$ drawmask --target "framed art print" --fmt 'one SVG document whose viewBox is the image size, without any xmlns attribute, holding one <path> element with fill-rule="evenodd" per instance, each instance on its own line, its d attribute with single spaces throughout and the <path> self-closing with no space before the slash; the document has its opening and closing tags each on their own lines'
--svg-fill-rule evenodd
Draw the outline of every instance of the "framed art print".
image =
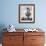
<svg viewBox="0 0 46 46">
<path fill-rule="evenodd" d="M 34 23 L 35 21 L 35 4 L 19 4 L 19 23 Z"/>
</svg>

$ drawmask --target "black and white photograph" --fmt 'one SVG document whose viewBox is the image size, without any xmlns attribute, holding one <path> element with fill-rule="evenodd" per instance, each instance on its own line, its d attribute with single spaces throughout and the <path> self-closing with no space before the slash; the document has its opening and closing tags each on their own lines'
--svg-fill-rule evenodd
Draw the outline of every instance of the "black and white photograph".
<svg viewBox="0 0 46 46">
<path fill-rule="evenodd" d="M 22 23 L 34 23 L 35 21 L 35 4 L 19 4 L 19 22 Z"/>
</svg>

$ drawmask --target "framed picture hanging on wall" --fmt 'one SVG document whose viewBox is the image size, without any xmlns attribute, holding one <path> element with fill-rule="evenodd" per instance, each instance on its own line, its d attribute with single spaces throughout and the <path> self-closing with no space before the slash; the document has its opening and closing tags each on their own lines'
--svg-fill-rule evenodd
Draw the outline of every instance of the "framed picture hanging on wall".
<svg viewBox="0 0 46 46">
<path fill-rule="evenodd" d="M 19 4 L 19 23 L 34 23 L 35 21 L 35 4 Z"/>
</svg>

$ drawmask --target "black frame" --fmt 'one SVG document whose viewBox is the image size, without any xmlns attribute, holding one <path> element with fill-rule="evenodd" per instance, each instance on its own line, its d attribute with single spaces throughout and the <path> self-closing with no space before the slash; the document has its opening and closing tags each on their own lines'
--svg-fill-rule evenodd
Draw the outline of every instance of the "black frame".
<svg viewBox="0 0 46 46">
<path fill-rule="evenodd" d="M 19 4 L 19 23 L 35 23 L 35 4 Z M 34 6 L 34 14 L 33 12 L 34 16 L 34 21 L 32 22 L 20 22 L 20 6 L 25 6 L 23 5 L 28 6 L 29 5 L 30 6 Z"/>
</svg>

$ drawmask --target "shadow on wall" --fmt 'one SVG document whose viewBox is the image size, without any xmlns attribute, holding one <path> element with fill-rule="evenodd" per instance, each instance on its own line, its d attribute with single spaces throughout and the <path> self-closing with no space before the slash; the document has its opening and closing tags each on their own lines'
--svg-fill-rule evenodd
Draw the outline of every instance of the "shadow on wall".
<svg viewBox="0 0 46 46">
<path fill-rule="evenodd" d="M 2 43 L 2 38 L 3 34 L 2 33 L 6 31 L 2 30 L 6 27 L 5 26 L 4 24 L 0 24 L 0 43 Z"/>
</svg>

